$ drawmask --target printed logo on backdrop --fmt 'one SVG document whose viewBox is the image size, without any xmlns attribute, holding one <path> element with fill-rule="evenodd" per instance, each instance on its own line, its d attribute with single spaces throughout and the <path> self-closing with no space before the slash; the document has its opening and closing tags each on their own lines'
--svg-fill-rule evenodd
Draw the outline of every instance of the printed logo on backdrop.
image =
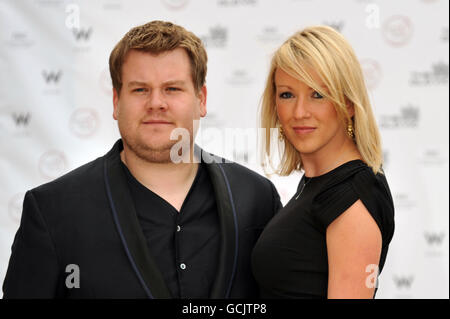
<svg viewBox="0 0 450 319">
<path fill-rule="evenodd" d="M 227 28 L 217 25 L 219 26 L 210 27 L 209 29 L 209 33 L 206 35 L 200 36 L 200 38 L 205 46 L 205 47 L 210 48 L 222 48 L 226 47 L 228 36 L 228 32 Z"/>
<path fill-rule="evenodd" d="M 432 146 L 428 145 L 421 153 L 419 157 L 419 163 L 428 167 L 433 167 L 446 165 L 448 162 L 448 145 L 446 146 L 442 145 L 436 146 Z"/>
<path fill-rule="evenodd" d="M 70 118 L 69 123 L 69 127 L 71 132 L 76 136 L 80 138 L 89 138 L 95 134 L 99 126 L 99 117 L 97 113 L 94 109 L 86 108 L 79 108 L 73 112 Z"/>
<path fill-rule="evenodd" d="M 62 70 L 43 70 L 42 73 L 42 75 L 46 84 L 56 84 L 59 82 L 62 75 Z"/>
<path fill-rule="evenodd" d="M 429 256 L 439 257 L 444 255 L 444 241 L 446 237 L 446 233 L 443 231 L 438 232 L 434 231 L 426 231 L 428 232 L 424 232 L 424 237 L 426 245 L 426 249 L 425 253 L 428 257 Z"/>
<path fill-rule="evenodd" d="M 419 120 L 420 118 L 419 107 L 411 104 L 405 106 L 400 109 L 400 114 L 394 115 L 381 115 L 380 117 L 379 124 L 380 128 L 390 129 L 407 128 L 414 128 L 418 127 Z"/>
<path fill-rule="evenodd" d="M 61 176 L 67 172 L 68 168 L 68 162 L 66 157 L 64 153 L 60 151 L 56 150 L 49 150 L 41 155 L 38 162 L 38 168 L 40 173 L 43 178 L 51 180 Z"/>
<path fill-rule="evenodd" d="M 231 73 L 226 79 L 227 84 L 228 84 L 233 87 L 240 87 L 247 86 L 251 85 L 254 81 L 253 80 L 248 73 L 248 71 L 244 69 L 236 69 L 231 71 Z"/>
<path fill-rule="evenodd" d="M 30 122 L 31 118 L 31 113 L 29 112 L 12 112 L 11 116 L 15 125 L 15 128 L 14 135 L 29 135 L 30 132 L 29 127 Z"/>
<path fill-rule="evenodd" d="M 89 41 L 91 37 L 93 30 L 92 26 L 88 28 L 73 28 L 72 31 L 74 38 L 77 42 Z"/>
<path fill-rule="evenodd" d="M 14 137 L 21 137 L 30 135 L 30 126 L 32 115 L 32 113 L 28 111 L 22 111 L 18 110 L 18 107 L 12 107 L 6 109 L 0 110 L 0 131 L 2 136 L 6 135 Z M 15 111 L 11 111 L 11 109 L 15 109 Z"/>
<path fill-rule="evenodd" d="M 24 197 L 24 193 L 17 193 L 11 197 L 8 203 L 8 214 L 10 218 L 15 224 L 19 224 L 20 222 L 22 211 Z"/>
<path fill-rule="evenodd" d="M 34 0 L 35 4 L 36 4 L 42 7 L 52 7 L 57 8 L 61 6 L 65 1 L 66 0 Z"/>
<path fill-rule="evenodd" d="M 449 27 L 443 27 L 441 33 L 441 38 L 440 36 L 441 41 L 445 42 L 449 42 Z"/>
<path fill-rule="evenodd" d="M 257 4 L 258 2 L 258 0 L 217 0 L 217 2 L 218 6 L 225 7 L 229 7 L 248 6 L 253 6 Z"/>
<path fill-rule="evenodd" d="M 112 95 L 112 88 L 113 90 L 112 82 L 109 71 L 109 69 L 105 69 L 100 73 L 99 80 L 99 85 L 101 90 L 106 96 L 111 97 Z"/>
<path fill-rule="evenodd" d="M 390 152 L 386 150 L 385 149 L 382 153 L 383 162 L 382 167 L 383 170 L 387 170 L 389 166 L 390 160 Z"/>
<path fill-rule="evenodd" d="M 394 47 L 401 47 L 407 45 L 410 41 L 412 37 L 413 31 L 413 25 L 410 18 L 400 15 L 396 15 L 392 16 L 385 21 L 382 27 L 382 33 L 385 40 L 388 44 Z"/>
<path fill-rule="evenodd" d="M 332 28 L 341 33 L 345 24 L 345 22 L 341 20 L 341 21 L 323 22 L 323 24 L 328 26 Z"/>
<path fill-rule="evenodd" d="M 162 0 L 163 4 L 168 8 L 174 10 L 179 10 L 185 8 L 189 1 L 190 0 Z"/>
<path fill-rule="evenodd" d="M 283 42 L 286 36 L 283 34 L 281 34 L 277 27 L 272 25 L 273 26 L 264 26 L 260 33 L 256 35 L 256 39 L 259 45 L 261 45 L 267 54 L 267 61 L 270 61 L 273 53 Z"/>
<path fill-rule="evenodd" d="M 410 298 L 412 297 L 411 293 L 411 289 L 413 285 L 414 281 L 414 276 L 412 275 L 406 275 L 402 274 L 404 275 L 394 275 L 392 278 L 397 292 L 395 296 L 397 297 L 395 298 Z"/>
<path fill-rule="evenodd" d="M 94 33 L 93 27 L 81 27 L 77 28 L 73 28 L 69 30 L 72 34 L 75 43 L 74 50 L 78 52 L 82 52 L 89 51 L 91 47 L 91 42 L 93 31 Z"/>
<path fill-rule="evenodd" d="M 449 64 L 442 62 L 437 62 L 432 64 L 431 70 L 423 71 L 412 71 L 409 82 L 413 86 L 420 86 L 435 85 L 439 85 L 448 84 L 449 80 Z"/>
<path fill-rule="evenodd" d="M 59 88 L 60 86 L 61 79 L 63 75 L 63 71 L 60 69 L 43 69 L 41 73 L 43 79 L 44 85 L 43 93 L 52 95 L 53 94 L 59 94 L 60 92 Z"/>
<path fill-rule="evenodd" d="M 261 31 L 256 37 L 259 42 L 263 44 L 276 45 L 278 46 L 283 40 L 284 36 L 281 34 L 276 26 L 265 26 Z"/>
<path fill-rule="evenodd" d="M 365 58 L 360 60 L 360 62 L 364 77 L 367 88 L 370 90 L 377 88 L 382 78 L 382 72 L 380 64 L 376 60 L 368 58 Z"/>
<path fill-rule="evenodd" d="M 122 10 L 122 0 L 105 0 L 102 7 L 103 7 L 104 10 Z"/>
<path fill-rule="evenodd" d="M 411 209 L 416 207 L 417 206 L 416 202 L 412 199 L 408 193 L 403 193 L 395 192 L 393 195 L 393 199 L 396 209 Z"/>
<path fill-rule="evenodd" d="M 12 31 L 10 36 L 8 40 L 6 42 L 7 45 L 14 48 L 28 48 L 34 45 L 35 41 L 30 37 L 30 34 L 24 31 L 20 31 L 16 30 L 17 31 Z"/>
</svg>

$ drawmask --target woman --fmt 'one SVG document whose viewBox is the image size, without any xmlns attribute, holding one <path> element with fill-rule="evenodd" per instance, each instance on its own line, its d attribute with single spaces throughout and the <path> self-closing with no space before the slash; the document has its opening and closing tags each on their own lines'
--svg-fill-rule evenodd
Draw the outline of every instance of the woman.
<svg viewBox="0 0 450 319">
<path fill-rule="evenodd" d="M 286 206 L 273 218 L 261 235 L 253 251 L 252 264 L 254 275 L 260 285 L 263 298 L 373 298 L 376 292 L 377 278 L 383 267 L 394 230 L 394 209 L 390 190 L 382 169 L 382 154 L 380 137 L 371 108 L 360 65 L 352 49 L 343 36 L 329 27 L 318 26 L 304 29 L 290 37 L 274 54 L 262 101 L 261 122 L 266 131 L 265 140 L 265 162 L 271 163 L 274 147 L 270 128 L 278 127 L 282 154 L 278 174 L 287 175 L 296 170 L 304 171 L 296 193 Z"/>
</svg>

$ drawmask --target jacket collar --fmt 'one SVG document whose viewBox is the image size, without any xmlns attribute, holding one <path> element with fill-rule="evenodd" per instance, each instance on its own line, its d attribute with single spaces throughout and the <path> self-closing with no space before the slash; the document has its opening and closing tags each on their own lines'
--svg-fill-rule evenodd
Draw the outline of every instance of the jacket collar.
<svg viewBox="0 0 450 319">
<path fill-rule="evenodd" d="M 114 222 L 131 265 L 148 297 L 153 298 L 172 298 L 161 273 L 154 259 L 149 252 L 145 238 L 140 226 L 125 174 L 121 166 L 120 153 L 123 149 L 122 141 L 118 140 L 113 147 L 104 157 L 104 180 L 107 194 Z M 225 160 L 205 152 L 196 146 L 195 151 L 206 165 L 214 190 L 220 225 L 221 239 L 217 276 L 211 288 L 210 298 L 228 298 L 230 293 L 237 265 L 238 247 L 238 229 L 236 212 L 228 179 L 222 164 Z"/>
</svg>

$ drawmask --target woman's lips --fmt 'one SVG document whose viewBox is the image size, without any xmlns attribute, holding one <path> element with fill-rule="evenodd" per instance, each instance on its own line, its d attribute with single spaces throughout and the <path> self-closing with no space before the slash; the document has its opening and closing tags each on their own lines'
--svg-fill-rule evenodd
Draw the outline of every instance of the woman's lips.
<svg viewBox="0 0 450 319">
<path fill-rule="evenodd" d="M 312 132 L 317 128 L 313 127 L 305 126 L 300 126 L 298 127 L 293 127 L 293 130 L 298 134 L 307 134 Z"/>
</svg>

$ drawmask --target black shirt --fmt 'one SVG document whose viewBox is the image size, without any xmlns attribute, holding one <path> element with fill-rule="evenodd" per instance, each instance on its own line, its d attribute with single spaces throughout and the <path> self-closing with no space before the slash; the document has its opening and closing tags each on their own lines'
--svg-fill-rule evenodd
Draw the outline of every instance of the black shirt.
<svg viewBox="0 0 450 319">
<path fill-rule="evenodd" d="M 122 163 L 136 208 L 139 222 L 146 239 L 150 255 L 154 258 L 173 298 L 208 298 L 214 278 L 215 280 L 220 242 L 219 223 L 213 187 L 204 163 L 200 163 L 196 176 L 179 212 L 169 203 L 136 180 L 126 166 Z"/>
<path fill-rule="evenodd" d="M 388 249 L 394 230 L 394 210 L 392 197 L 385 176 L 379 173 L 375 175 L 371 169 L 361 160 L 355 160 L 346 163 L 327 173 L 320 176 L 309 178 L 303 176 L 299 184 L 298 191 L 288 203 L 269 223 L 261 235 L 253 251 L 252 258 L 252 265 L 254 274 L 260 286 L 262 298 L 326 298 L 328 282 L 328 265 L 326 239 L 326 230 L 329 224 L 360 198 L 379 227 L 382 235 L 382 249 L 379 265 L 379 274 L 384 265 Z"/>
</svg>

